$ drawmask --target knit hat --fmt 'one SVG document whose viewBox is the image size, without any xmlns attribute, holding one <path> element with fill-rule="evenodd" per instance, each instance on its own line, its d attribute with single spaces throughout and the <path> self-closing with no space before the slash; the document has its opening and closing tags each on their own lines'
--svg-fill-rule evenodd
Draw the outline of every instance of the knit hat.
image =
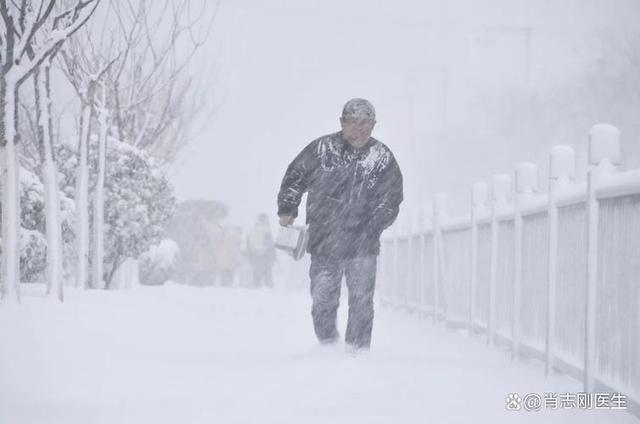
<svg viewBox="0 0 640 424">
<path fill-rule="evenodd" d="M 365 118 L 375 120 L 375 110 L 372 104 L 368 100 L 360 98 L 355 98 L 350 100 L 344 105 L 342 113 L 343 118 L 351 117 L 358 118 Z"/>
</svg>

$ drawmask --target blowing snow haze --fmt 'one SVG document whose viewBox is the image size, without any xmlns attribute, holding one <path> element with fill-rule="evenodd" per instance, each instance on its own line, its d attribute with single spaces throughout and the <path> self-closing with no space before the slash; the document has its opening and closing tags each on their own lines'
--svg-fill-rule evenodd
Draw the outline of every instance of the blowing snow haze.
<svg viewBox="0 0 640 424">
<path fill-rule="evenodd" d="M 0 0 L 0 424 L 211 424 L 510 423 L 597 424 L 640 424 L 640 0 L 531 0 Z"/>
<path fill-rule="evenodd" d="M 368 97 L 377 108 L 378 122 L 373 136 L 391 146 L 404 170 L 407 210 L 428 203 L 435 192 L 444 191 L 452 194 L 453 210 L 462 213 L 468 209 L 470 184 L 488 180 L 494 172 L 511 172 L 515 163 L 524 160 L 546 165 L 550 146 L 567 143 L 577 149 L 580 157 L 585 155 L 585 132 L 596 122 L 610 122 L 623 129 L 624 160 L 632 167 L 640 163 L 638 111 L 640 86 L 633 70 L 638 64 L 639 5 L 635 1 L 589 2 L 566 0 L 556 2 L 465 0 L 450 2 L 385 1 L 263 2 L 246 0 L 221 3 L 214 30 L 207 43 L 207 64 L 191 71 L 197 76 L 200 68 L 214 76 L 207 98 L 215 105 L 207 119 L 208 125 L 190 147 L 174 174 L 179 198 L 201 197 L 219 200 L 230 206 L 230 220 L 247 226 L 260 210 L 275 215 L 275 199 L 282 173 L 292 155 L 317 136 L 339 130 L 340 107 L 351 97 Z"/>
</svg>

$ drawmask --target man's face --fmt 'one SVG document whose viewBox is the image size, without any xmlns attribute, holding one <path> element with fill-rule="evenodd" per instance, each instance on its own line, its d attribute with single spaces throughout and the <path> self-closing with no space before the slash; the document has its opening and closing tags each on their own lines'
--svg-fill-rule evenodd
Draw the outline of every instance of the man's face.
<svg viewBox="0 0 640 424">
<path fill-rule="evenodd" d="M 341 117 L 340 121 L 344 138 L 352 145 L 355 147 L 360 147 L 364 146 L 370 137 L 376 122 L 374 119 L 348 116 L 346 117 Z"/>
</svg>

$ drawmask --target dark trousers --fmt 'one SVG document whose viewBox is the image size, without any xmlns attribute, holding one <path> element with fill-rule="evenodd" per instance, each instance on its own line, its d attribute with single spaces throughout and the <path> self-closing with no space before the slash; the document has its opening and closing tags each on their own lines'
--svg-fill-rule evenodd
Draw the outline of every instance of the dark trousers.
<svg viewBox="0 0 640 424">
<path fill-rule="evenodd" d="M 357 348 L 366 348 L 370 346 L 374 312 L 373 301 L 376 272 L 376 255 L 362 256 L 344 260 L 335 259 L 312 254 L 309 274 L 311 279 L 312 313 L 315 333 L 320 343 L 333 342 L 338 336 L 336 325 L 340 294 L 342 277 L 345 276 L 348 293 L 349 311 L 345 342 Z"/>
<path fill-rule="evenodd" d="M 263 260 L 252 260 L 251 263 L 254 287 L 262 287 L 263 285 L 270 288 L 273 287 L 273 283 L 271 266 L 271 262 Z"/>
</svg>

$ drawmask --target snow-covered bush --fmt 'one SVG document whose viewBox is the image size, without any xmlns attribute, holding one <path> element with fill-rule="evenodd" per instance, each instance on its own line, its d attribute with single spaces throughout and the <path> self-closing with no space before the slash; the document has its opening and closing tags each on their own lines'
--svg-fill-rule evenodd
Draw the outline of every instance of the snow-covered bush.
<svg viewBox="0 0 640 424">
<path fill-rule="evenodd" d="M 105 281 L 109 284 L 116 269 L 128 258 L 137 258 L 152 246 L 159 243 L 164 236 L 164 227 L 173 214 L 175 207 L 175 200 L 172 187 L 165 176 L 145 152 L 113 139 L 109 139 L 107 150 L 105 189 Z"/>
<path fill-rule="evenodd" d="M 20 280 L 26 282 L 44 282 L 45 278 L 47 246 L 45 231 L 46 226 L 44 208 L 44 188 L 41 178 L 35 169 L 20 168 L 20 179 L 21 228 L 20 237 Z M 60 191 L 62 229 L 63 233 L 63 247 L 65 254 L 65 259 L 72 257 L 74 235 L 73 230 L 73 213 L 74 207 L 73 200 L 67 197 L 66 192 Z M 69 272 L 70 262 L 65 260 L 65 271 Z"/>
<path fill-rule="evenodd" d="M 170 279 L 175 269 L 176 263 L 180 250 L 176 242 L 166 237 L 157 245 L 151 247 L 148 251 L 141 255 L 139 264 L 140 268 L 140 283 L 146 285 L 161 285 Z"/>
<path fill-rule="evenodd" d="M 45 282 L 46 258 L 47 244 L 45 236 L 41 232 L 33 230 L 28 230 L 21 227 L 20 238 L 20 280 L 23 282 Z"/>
<path fill-rule="evenodd" d="M 43 198 L 44 188 L 37 175 L 23 168 L 20 175 L 21 228 L 20 235 L 20 280 L 26 282 L 33 282 L 44 281 L 44 274 L 46 267 L 46 250 L 47 246 L 44 234 L 45 221 L 44 218 L 44 202 Z"/>
<path fill-rule="evenodd" d="M 31 230 L 36 230 L 44 233 L 45 227 L 44 204 L 44 187 L 37 175 L 23 168 L 20 171 L 20 191 L 21 213 L 21 225 L 25 228 Z"/>
<path fill-rule="evenodd" d="M 175 201 L 172 188 L 165 175 L 154 163 L 153 159 L 144 151 L 110 137 L 107 142 L 106 172 L 105 179 L 105 268 L 104 279 L 108 288 L 118 267 L 128 258 L 137 258 L 162 240 L 166 223 L 172 217 L 175 207 Z M 77 153 L 75 145 L 58 145 L 57 158 L 62 175 L 62 185 L 66 194 L 74 195 L 77 164 Z M 93 193 L 97 178 L 97 148 L 95 138 L 89 148 L 89 192 Z M 90 216 L 91 224 L 94 219 Z"/>
</svg>

